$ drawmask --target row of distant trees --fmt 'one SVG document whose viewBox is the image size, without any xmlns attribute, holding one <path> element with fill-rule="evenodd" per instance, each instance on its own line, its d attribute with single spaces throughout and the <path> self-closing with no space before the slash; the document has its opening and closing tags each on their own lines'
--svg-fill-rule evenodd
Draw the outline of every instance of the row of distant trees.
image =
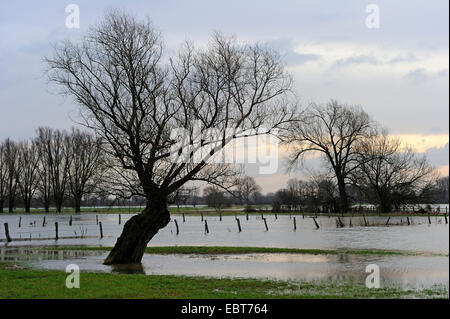
<svg viewBox="0 0 450 319">
<path fill-rule="evenodd" d="M 63 204 L 69 200 L 75 208 L 76 212 L 80 211 L 82 198 L 93 192 L 97 184 L 101 181 L 105 166 L 104 155 L 101 148 L 101 140 L 90 134 L 74 128 L 70 132 L 44 127 L 37 129 L 37 136 L 29 140 L 17 142 L 8 138 L 0 144 L 0 212 L 3 212 L 5 204 L 11 213 L 18 204 L 23 206 L 26 212 L 30 212 L 32 204 L 44 207 L 45 211 L 49 211 L 51 206 L 55 207 L 57 212 L 61 211 Z"/>
</svg>

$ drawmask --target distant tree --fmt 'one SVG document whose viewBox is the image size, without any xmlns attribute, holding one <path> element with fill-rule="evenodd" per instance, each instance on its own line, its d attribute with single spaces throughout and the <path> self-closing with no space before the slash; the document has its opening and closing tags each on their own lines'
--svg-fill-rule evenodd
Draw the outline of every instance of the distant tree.
<svg viewBox="0 0 450 319">
<path fill-rule="evenodd" d="M 35 140 L 30 141 L 24 141 L 18 144 L 19 154 L 19 164 L 21 168 L 18 185 L 22 199 L 24 204 L 25 212 L 30 212 L 31 202 L 35 195 L 38 186 L 39 180 L 39 154 L 37 144 Z"/>
<path fill-rule="evenodd" d="M 51 176 L 51 172 L 50 167 L 48 164 L 46 148 L 45 144 L 42 139 L 43 137 L 42 135 L 41 138 L 37 138 L 36 141 L 38 156 L 39 159 L 38 164 L 38 174 L 37 195 L 36 193 L 37 200 L 43 204 L 45 212 L 49 212 L 52 199 Z"/>
<path fill-rule="evenodd" d="M 16 198 L 18 194 L 19 179 L 22 167 L 19 161 L 19 149 L 18 144 L 8 138 L 6 140 L 4 145 L 5 149 L 5 156 L 7 171 L 7 185 L 6 183 L 7 189 L 8 211 L 13 212 L 15 205 Z"/>
<path fill-rule="evenodd" d="M 68 152 L 71 156 L 70 166 L 67 171 L 68 175 L 68 187 L 70 194 L 74 201 L 75 207 L 75 212 L 81 212 L 81 203 L 83 196 L 93 191 L 95 187 L 94 180 L 104 172 L 104 159 L 101 140 L 88 133 L 80 131 L 79 129 L 72 129 L 69 139 L 66 140 L 67 144 Z"/>
<path fill-rule="evenodd" d="M 6 151 L 5 142 L 1 142 L 0 145 L 0 213 L 3 213 L 4 207 L 5 202 L 7 198 L 7 183 L 8 169 L 6 155 Z"/>
<path fill-rule="evenodd" d="M 228 204 L 228 200 L 225 196 L 224 191 L 219 188 L 220 187 L 212 186 L 208 186 L 210 187 L 206 187 L 203 191 L 207 206 L 212 207 L 217 210 L 219 211 L 224 208 Z"/>
<path fill-rule="evenodd" d="M 434 198 L 434 202 L 438 204 L 444 204 L 444 203 L 448 204 L 449 202 L 449 176 L 447 176 L 438 179 L 434 187 L 434 194 L 435 194 Z"/>
<path fill-rule="evenodd" d="M 241 200 L 242 200 L 245 205 L 249 205 L 252 197 L 253 197 L 255 193 L 260 192 L 261 188 L 256 182 L 254 178 L 252 177 L 247 176 L 242 178 L 237 182 L 237 191 Z"/>
<path fill-rule="evenodd" d="M 38 128 L 37 142 L 41 151 L 42 151 L 43 161 L 42 165 L 48 170 L 49 183 L 51 187 L 51 191 L 57 212 L 61 212 L 63 203 L 66 197 L 69 177 L 69 172 L 72 161 L 72 156 L 70 144 L 70 137 L 66 131 L 56 130 L 45 127 Z"/>
<path fill-rule="evenodd" d="M 346 186 L 349 174 L 357 167 L 356 152 L 358 143 L 368 137 L 374 135 L 374 123 L 365 111 L 359 107 L 340 104 L 333 100 L 325 105 L 313 104 L 298 116 L 297 120 L 292 122 L 289 129 L 282 138 L 285 144 L 289 144 L 292 149 L 291 158 L 291 164 L 293 165 L 304 158 L 305 154 L 312 152 L 323 154 L 325 160 L 330 166 L 335 176 L 339 190 L 340 210 L 345 211 L 349 210 L 349 201 L 346 190 Z"/>
<path fill-rule="evenodd" d="M 392 138 L 385 133 L 378 136 L 368 139 L 360 145 L 360 149 L 359 160 L 361 164 L 353 173 L 353 180 L 366 195 L 371 202 L 379 206 L 382 212 L 388 212 L 405 204 L 412 204 L 424 201 L 431 193 L 430 191 L 436 179 L 433 168 L 429 164 L 425 156 L 419 156 L 410 148 L 403 148 L 400 139 Z"/>
</svg>

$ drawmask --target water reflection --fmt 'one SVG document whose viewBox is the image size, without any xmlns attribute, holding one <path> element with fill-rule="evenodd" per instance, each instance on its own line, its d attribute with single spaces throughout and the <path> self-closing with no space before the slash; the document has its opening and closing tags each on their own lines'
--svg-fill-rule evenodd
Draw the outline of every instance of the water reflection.
<svg viewBox="0 0 450 319">
<path fill-rule="evenodd" d="M 0 249 L 0 260 L 21 261 L 34 268 L 60 270 L 64 271 L 67 264 L 77 264 L 81 271 L 100 272 L 108 272 L 132 274 L 177 275 L 216 277 L 257 278 L 284 280 L 353 280 L 363 284 L 367 275 L 365 271 L 367 265 L 374 263 L 380 266 L 381 287 L 396 285 L 408 289 L 412 287 L 428 287 L 437 284 L 449 285 L 449 258 L 444 256 L 411 256 L 347 255 L 343 254 L 329 255 L 291 254 L 245 254 L 215 255 L 145 255 L 141 264 L 129 264 L 110 266 L 102 264 L 108 252 L 96 251 L 64 251 L 48 249 L 20 248 L 13 247 Z"/>
</svg>

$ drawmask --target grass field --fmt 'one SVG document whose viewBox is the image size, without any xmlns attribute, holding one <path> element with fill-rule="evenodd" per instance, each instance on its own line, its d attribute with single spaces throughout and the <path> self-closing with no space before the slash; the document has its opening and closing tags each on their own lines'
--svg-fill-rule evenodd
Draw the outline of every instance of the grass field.
<svg viewBox="0 0 450 319">
<path fill-rule="evenodd" d="M 443 287 L 437 286 L 430 289 L 414 290 L 402 290 L 394 287 L 390 288 L 368 289 L 363 284 L 347 281 L 335 282 L 323 281 L 301 282 L 292 282 L 268 280 L 190 277 L 183 276 L 89 273 L 81 272 L 80 277 L 80 288 L 67 289 L 65 284 L 67 273 L 60 271 L 36 270 L 19 268 L 15 265 L 10 263 L 0 263 L 0 298 L 6 299 L 17 298 L 129 298 L 137 299 L 144 298 L 206 298 L 210 299 L 219 298 L 248 298 L 252 299 L 261 298 L 448 298 L 448 291 Z"/>
</svg>

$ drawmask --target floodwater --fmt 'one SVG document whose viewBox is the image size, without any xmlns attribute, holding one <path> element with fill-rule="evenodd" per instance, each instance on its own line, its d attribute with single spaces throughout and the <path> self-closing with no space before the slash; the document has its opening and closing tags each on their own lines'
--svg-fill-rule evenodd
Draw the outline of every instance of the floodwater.
<svg viewBox="0 0 450 319">
<path fill-rule="evenodd" d="M 199 215 L 185 215 L 185 223 L 181 215 L 172 214 L 172 221 L 151 240 L 149 246 L 179 246 L 183 245 L 204 246 L 244 246 L 333 249 L 347 248 L 356 249 L 376 249 L 414 251 L 443 254 L 449 254 L 449 229 L 444 217 L 432 216 L 430 225 L 427 217 L 409 217 L 411 225 L 407 225 L 406 217 L 391 217 L 386 227 L 387 217 L 365 217 L 371 227 L 364 227 L 363 217 L 351 217 L 352 227 L 348 227 L 350 222 L 350 217 L 341 217 L 345 228 L 337 228 L 335 217 L 317 217 L 321 229 L 316 229 L 313 218 L 296 215 L 296 228 L 294 232 L 293 219 L 286 215 L 278 215 L 277 220 L 273 214 L 265 214 L 269 230 L 267 232 L 261 216 L 249 215 L 249 221 L 242 213 L 237 215 L 241 221 L 242 232 L 238 232 L 235 216 L 223 216 L 221 222 L 218 216 L 204 216 L 208 223 L 209 233 L 205 233 L 205 226 Z M 121 232 L 124 224 L 132 215 L 128 214 L 121 214 L 121 225 L 117 214 L 99 214 L 98 218 L 102 223 L 104 237 L 100 238 L 99 226 L 96 220 L 96 214 L 85 214 L 73 215 L 73 224 L 69 226 L 69 215 L 45 214 L 46 224 L 43 228 L 43 214 L 22 215 L 21 224 L 19 229 L 19 215 L 0 215 L 0 245 L 19 246 L 85 245 L 90 246 L 113 246 Z M 3 223 L 8 223 L 12 242 L 6 244 Z M 60 239 L 55 240 L 55 222 L 58 222 L 58 235 Z M 179 224 L 179 233 L 177 236 L 174 218 Z M 68 240 L 61 237 L 73 237 Z"/>
<path fill-rule="evenodd" d="M 73 214 L 73 226 L 69 226 L 69 215 L 45 214 L 46 226 L 42 226 L 44 214 L 22 215 L 20 229 L 18 215 L 0 215 L 0 260 L 19 261 L 36 268 L 64 270 L 68 264 L 77 264 L 82 271 L 118 272 L 133 273 L 186 275 L 193 276 L 263 278 L 283 280 L 339 280 L 348 279 L 363 283 L 368 274 L 364 271 L 370 263 L 380 266 L 381 286 L 397 285 L 408 289 L 412 287 L 428 287 L 437 284 L 449 286 L 449 229 L 444 217 L 432 216 L 429 223 L 428 217 L 409 217 L 411 225 L 407 225 L 406 217 L 391 217 L 386 227 L 387 217 L 365 217 L 370 227 L 364 227 L 363 217 L 351 217 L 353 227 L 349 227 L 350 217 L 341 218 L 345 228 L 336 228 L 336 218 L 327 216 L 316 218 L 320 228 L 316 229 L 313 218 L 296 215 L 296 231 L 293 226 L 294 216 L 265 214 L 268 232 L 260 216 L 250 215 L 247 221 L 245 215 L 238 213 L 242 229 L 239 233 L 235 216 L 223 216 L 221 222 L 218 216 L 203 216 L 208 223 L 209 233 L 205 233 L 205 224 L 199 215 L 186 215 L 184 223 L 181 215 L 172 214 L 172 221 L 153 238 L 148 246 L 242 246 L 331 249 L 377 249 L 422 252 L 421 256 L 344 255 L 275 254 L 181 255 L 145 255 L 141 265 L 106 266 L 102 263 L 108 252 L 94 251 L 70 251 L 52 250 L 51 246 L 113 246 L 121 232 L 124 224 L 133 215 L 121 213 L 121 224 L 117 214 L 99 214 L 98 219 L 102 222 L 104 238 L 100 238 L 96 214 Z M 8 223 L 12 242 L 6 243 L 3 223 Z M 59 223 L 59 239 L 55 240 L 55 222 Z M 178 222 L 180 232 L 177 236 L 174 219 Z M 68 240 L 61 237 L 73 237 Z"/>
<path fill-rule="evenodd" d="M 82 271 L 153 274 L 158 275 L 164 274 L 214 277 L 253 278 L 258 278 L 282 280 L 349 280 L 364 283 L 367 276 L 366 267 L 370 264 L 377 264 L 380 269 L 380 283 L 383 288 L 394 285 L 405 289 L 430 287 L 434 285 L 440 285 L 449 286 L 449 258 L 444 256 L 371 256 L 349 255 L 271 254 L 260 254 L 198 255 L 145 255 L 141 265 L 131 265 L 107 266 L 102 263 L 108 252 L 92 251 L 66 251 L 27 247 L 2 247 L 0 251 L 0 262 L 5 260 L 23 262 L 31 267 L 41 269 L 64 270 L 68 264 L 77 264 Z"/>
</svg>

